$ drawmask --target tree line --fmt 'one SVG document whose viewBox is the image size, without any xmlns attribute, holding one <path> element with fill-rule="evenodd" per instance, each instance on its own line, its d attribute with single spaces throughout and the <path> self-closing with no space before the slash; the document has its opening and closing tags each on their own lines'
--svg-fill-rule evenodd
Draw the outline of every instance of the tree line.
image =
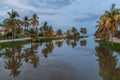
<svg viewBox="0 0 120 80">
<path fill-rule="evenodd" d="M 71 38 L 80 37 L 80 33 L 85 34 L 87 33 L 87 29 L 82 27 L 82 28 L 79 29 L 81 30 L 77 30 L 77 28 L 73 27 L 71 28 L 73 29 L 68 30 L 65 32 L 64 32 L 60 29 L 59 29 L 56 31 L 54 31 L 53 27 L 48 25 L 49 24 L 45 21 L 43 25 L 39 28 L 38 29 L 39 23 L 39 18 L 37 14 L 33 14 L 32 17 L 29 18 L 28 16 L 20 17 L 19 13 L 16 10 L 15 12 L 12 8 L 11 12 L 7 12 L 7 13 L 9 16 L 8 18 L 3 20 L 3 21 L 0 25 L 1 26 L 5 29 L 5 32 L 4 37 L 7 38 L 12 37 L 13 41 L 15 38 L 24 37 L 31 37 L 32 40 L 32 38 L 37 39 L 41 36 L 42 37 L 64 37 Z"/>
</svg>

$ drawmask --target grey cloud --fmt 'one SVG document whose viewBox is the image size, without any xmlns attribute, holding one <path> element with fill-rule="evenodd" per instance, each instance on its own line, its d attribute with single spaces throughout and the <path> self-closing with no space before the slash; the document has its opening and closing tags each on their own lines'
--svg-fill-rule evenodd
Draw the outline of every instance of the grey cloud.
<svg viewBox="0 0 120 80">
<path fill-rule="evenodd" d="M 100 15 L 95 14 L 91 13 L 86 13 L 84 14 L 88 16 L 84 18 L 74 18 L 74 21 L 77 22 L 90 22 L 95 20 L 96 22 L 97 18 L 98 20 Z"/>
<path fill-rule="evenodd" d="M 73 1 L 76 1 L 74 0 L 46 0 L 46 2 L 47 6 L 45 7 L 57 8 L 61 8 L 68 5 L 72 4 Z"/>
</svg>

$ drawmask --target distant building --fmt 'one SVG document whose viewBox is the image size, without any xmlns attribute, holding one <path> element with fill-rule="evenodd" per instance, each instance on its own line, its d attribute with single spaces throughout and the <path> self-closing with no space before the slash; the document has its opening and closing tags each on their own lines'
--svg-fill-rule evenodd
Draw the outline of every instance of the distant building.
<svg viewBox="0 0 120 80">
<path fill-rule="evenodd" d="M 3 30 L 0 30 L 0 34 L 3 35 L 5 35 L 5 30 L 1 29 Z"/>
</svg>

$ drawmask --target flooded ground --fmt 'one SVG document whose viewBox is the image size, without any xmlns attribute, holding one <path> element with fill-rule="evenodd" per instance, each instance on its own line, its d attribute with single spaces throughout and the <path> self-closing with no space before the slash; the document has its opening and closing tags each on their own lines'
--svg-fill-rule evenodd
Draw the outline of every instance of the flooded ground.
<svg viewBox="0 0 120 80">
<path fill-rule="evenodd" d="M 103 47 L 99 46 L 100 45 L 96 42 L 95 42 L 93 37 L 88 37 L 90 38 L 86 38 L 78 40 L 64 40 L 61 42 L 49 42 L 40 44 L 38 43 L 27 44 L 23 46 L 19 46 L 10 48 L 8 48 L 1 50 L 0 59 L 0 80 L 120 80 L 119 74 L 120 76 L 119 59 L 119 53 L 113 51 Z"/>
</svg>

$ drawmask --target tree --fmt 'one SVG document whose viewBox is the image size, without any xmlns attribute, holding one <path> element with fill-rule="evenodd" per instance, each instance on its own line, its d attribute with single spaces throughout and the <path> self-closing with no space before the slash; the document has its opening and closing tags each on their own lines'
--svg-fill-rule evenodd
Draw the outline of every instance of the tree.
<svg viewBox="0 0 120 80">
<path fill-rule="evenodd" d="M 115 4 L 112 4 L 112 6 L 110 10 L 109 11 L 105 11 L 105 13 L 100 17 L 100 21 L 99 21 L 97 26 L 99 27 L 96 32 L 95 35 L 97 37 L 106 37 L 104 38 L 109 37 L 110 32 L 114 37 L 116 35 L 118 30 L 118 26 L 120 23 L 120 9 L 115 8 Z"/>
<path fill-rule="evenodd" d="M 41 26 L 39 30 L 40 30 L 43 35 L 45 36 L 46 32 L 48 29 L 48 23 L 45 21 L 43 25 L 44 26 Z"/>
<path fill-rule="evenodd" d="M 76 28 L 74 27 L 73 26 L 71 31 L 73 35 L 71 36 L 76 37 L 77 37 L 78 32 Z"/>
<path fill-rule="evenodd" d="M 80 31 L 82 34 L 86 34 L 87 33 L 87 29 L 83 27 L 81 29 L 80 27 Z"/>
<path fill-rule="evenodd" d="M 4 28 L 5 26 L 6 31 L 11 32 L 12 32 L 12 37 L 14 41 L 15 34 L 15 31 L 18 31 L 19 32 L 21 28 L 22 22 L 18 17 L 19 17 L 19 15 L 15 10 L 14 12 L 13 8 L 11 12 L 8 12 L 9 18 L 5 19 L 3 22 Z"/>
<path fill-rule="evenodd" d="M 30 26 L 29 20 L 30 21 L 28 17 L 29 16 L 25 16 L 23 19 L 24 31 L 24 33 L 25 37 L 27 32 L 28 26 Z"/>
<path fill-rule="evenodd" d="M 37 31 L 37 27 L 39 24 L 39 20 L 38 22 L 39 17 L 35 14 L 33 14 L 32 18 L 30 19 L 30 23 L 34 28 L 35 26 Z"/>
<path fill-rule="evenodd" d="M 71 35 L 70 30 L 67 30 L 66 35 L 66 36 L 68 39 Z"/>
<path fill-rule="evenodd" d="M 23 19 L 23 24 L 26 30 L 27 29 L 28 29 L 29 24 L 30 25 L 28 16 L 25 16 Z"/>
<path fill-rule="evenodd" d="M 60 29 L 58 29 L 57 33 L 58 37 L 64 36 L 63 35 L 62 30 Z"/>
</svg>

